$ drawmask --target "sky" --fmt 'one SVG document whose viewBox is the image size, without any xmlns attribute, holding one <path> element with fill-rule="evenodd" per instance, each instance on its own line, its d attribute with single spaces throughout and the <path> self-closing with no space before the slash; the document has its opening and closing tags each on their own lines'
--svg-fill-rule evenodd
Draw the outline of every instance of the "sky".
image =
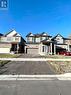
<svg viewBox="0 0 71 95">
<path fill-rule="evenodd" d="M 13 29 L 14 29 L 19 33 L 25 38 L 26 35 L 30 32 L 35 33 L 33 34 L 38 33 L 40 33 L 45 32 L 52 36 L 54 36 L 59 33 L 65 37 L 68 37 L 71 33 L 71 0 L 8 0 L 9 2 L 8 1 L 9 5 L 8 3 L 8 9 L 4 10 L 0 9 L 0 33 L 6 33 L 12 30 Z"/>
</svg>

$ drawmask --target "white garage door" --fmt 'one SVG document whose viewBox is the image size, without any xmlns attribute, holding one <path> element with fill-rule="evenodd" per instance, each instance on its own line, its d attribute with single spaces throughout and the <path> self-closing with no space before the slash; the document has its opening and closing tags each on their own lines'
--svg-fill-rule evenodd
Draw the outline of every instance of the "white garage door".
<svg viewBox="0 0 71 95">
<path fill-rule="evenodd" d="M 0 48 L 0 53 L 10 53 L 10 48 Z"/>
<path fill-rule="evenodd" d="M 38 54 L 38 49 L 27 49 L 27 54 Z"/>
</svg>

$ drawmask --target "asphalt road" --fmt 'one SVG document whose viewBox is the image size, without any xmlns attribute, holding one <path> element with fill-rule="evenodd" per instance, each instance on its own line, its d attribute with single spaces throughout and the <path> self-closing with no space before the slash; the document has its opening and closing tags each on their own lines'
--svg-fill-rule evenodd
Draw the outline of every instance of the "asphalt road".
<svg viewBox="0 0 71 95">
<path fill-rule="evenodd" d="M 52 80 L 20 80 L 22 81 L 18 80 L 14 80 L 16 81 L 0 81 L 0 95 L 71 95 L 71 81 L 66 81 Z"/>
</svg>

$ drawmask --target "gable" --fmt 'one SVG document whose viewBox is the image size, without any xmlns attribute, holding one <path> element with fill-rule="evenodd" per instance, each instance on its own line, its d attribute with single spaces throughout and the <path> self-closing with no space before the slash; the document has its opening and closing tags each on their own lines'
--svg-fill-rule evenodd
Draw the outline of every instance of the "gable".
<svg viewBox="0 0 71 95">
<path fill-rule="evenodd" d="M 17 36 L 20 37 L 21 37 L 21 35 L 17 33 L 16 36 L 17 38 Z"/>
<path fill-rule="evenodd" d="M 44 32 L 41 34 L 46 36 L 48 34 Z"/>
<path fill-rule="evenodd" d="M 32 33 L 28 36 L 34 36 Z"/>
<path fill-rule="evenodd" d="M 61 35 L 57 35 L 57 37 L 55 39 L 57 43 L 62 43 L 63 45 L 63 40 L 64 40 L 62 36 Z"/>
<path fill-rule="evenodd" d="M 58 34 L 51 39 L 54 40 L 57 38 L 60 38 L 64 39 L 64 37 L 62 35 Z"/>
<path fill-rule="evenodd" d="M 34 36 L 31 32 L 25 37 L 30 37 Z"/>
<path fill-rule="evenodd" d="M 21 35 L 14 30 L 11 31 L 4 35 L 7 37 L 18 37 L 16 36 L 20 37 Z"/>
<path fill-rule="evenodd" d="M 63 39 L 63 37 L 61 35 L 57 35 L 55 39 Z"/>
<path fill-rule="evenodd" d="M 5 35 L 8 37 L 11 37 L 15 35 L 17 32 L 14 30 Z"/>
</svg>

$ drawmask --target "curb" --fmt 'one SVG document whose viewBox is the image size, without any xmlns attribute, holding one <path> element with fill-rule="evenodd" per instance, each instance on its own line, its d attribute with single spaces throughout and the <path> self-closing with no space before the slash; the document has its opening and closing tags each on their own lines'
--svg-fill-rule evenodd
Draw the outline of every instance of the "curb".
<svg viewBox="0 0 71 95">
<path fill-rule="evenodd" d="M 67 74 L 55 75 L 0 75 L 0 80 L 71 80 L 71 73 L 65 73 Z"/>
<path fill-rule="evenodd" d="M 71 61 L 71 59 L 60 59 L 48 58 L 0 58 L 0 60 L 1 60 L 5 61 L 3 60 L 12 61 Z"/>
</svg>

